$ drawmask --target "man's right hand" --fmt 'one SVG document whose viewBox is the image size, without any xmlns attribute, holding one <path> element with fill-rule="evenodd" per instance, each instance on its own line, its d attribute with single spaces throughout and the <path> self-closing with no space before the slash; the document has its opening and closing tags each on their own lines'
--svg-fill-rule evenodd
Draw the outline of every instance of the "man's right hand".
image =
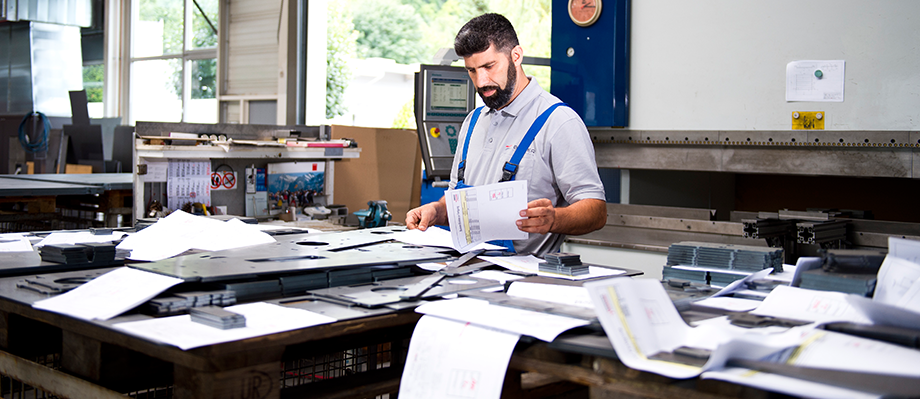
<svg viewBox="0 0 920 399">
<path fill-rule="evenodd" d="M 446 205 L 443 196 L 440 201 L 427 204 L 410 210 L 406 215 L 406 226 L 410 229 L 418 229 L 424 231 L 430 226 L 436 224 L 447 224 L 446 211 Z"/>
</svg>

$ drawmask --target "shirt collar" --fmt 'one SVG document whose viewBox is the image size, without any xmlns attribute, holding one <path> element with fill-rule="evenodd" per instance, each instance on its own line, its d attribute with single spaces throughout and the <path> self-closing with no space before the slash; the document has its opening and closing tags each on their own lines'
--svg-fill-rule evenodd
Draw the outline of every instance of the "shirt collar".
<svg viewBox="0 0 920 399">
<path fill-rule="evenodd" d="M 526 106 L 538 97 L 541 88 L 535 77 L 527 76 L 529 82 L 518 96 L 507 106 L 499 111 L 505 115 L 514 117 L 518 115 L 523 109 Z M 496 110 L 489 108 L 487 113 L 494 113 Z"/>
</svg>

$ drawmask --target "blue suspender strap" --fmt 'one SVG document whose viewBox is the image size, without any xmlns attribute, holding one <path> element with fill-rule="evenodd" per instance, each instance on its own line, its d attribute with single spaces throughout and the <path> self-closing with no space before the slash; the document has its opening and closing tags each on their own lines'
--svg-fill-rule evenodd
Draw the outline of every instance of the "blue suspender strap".
<svg viewBox="0 0 920 399">
<path fill-rule="evenodd" d="M 500 181 L 502 182 L 514 180 L 520 162 L 526 152 L 552 112 L 558 107 L 565 104 L 560 102 L 552 105 L 541 114 L 536 119 L 526 133 L 520 144 L 519 144 L 510 161 L 506 162 L 503 168 L 503 174 Z"/>
<path fill-rule="evenodd" d="M 465 165 L 467 157 L 469 142 L 471 138 L 473 130 L 484 107 L 479 107 L 474 110 L 469 124 L 468 130 L 464 144 L 462 150 L 462 157 L 460 162 L 458 166 L 458 184 L 463 185 L 464 179 Z"/>
</svg>

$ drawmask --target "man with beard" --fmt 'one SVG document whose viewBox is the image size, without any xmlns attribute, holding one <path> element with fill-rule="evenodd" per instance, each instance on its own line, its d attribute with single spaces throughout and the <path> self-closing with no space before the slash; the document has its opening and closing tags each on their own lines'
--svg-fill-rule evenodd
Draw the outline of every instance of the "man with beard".
<svg viewBox="0 0 920 399">
<path fill-rule="evenodd" d="M 575 112 L 539 86 L 536 79 L 525 75 L 522 66 L 523 52 L 513 27 L 505 17 L 497 14 L 485 14 L 471 20 L 461 28 L 455 39 L 455 52 L 461 56 L 473 83 L 486 106 L 473 111 L 464 121 L 451 173 L 450 189 L 490 184 L 513 179 L 527 181 L 529 201 L 526 209 L 520 211 L 519 229 L 530 234 L 527 239 L 512 242 L 516 253 L 541 255 L 558 251 L 566 234 L 585 234 L 603 227 L 606 221 L 606 207 L 604 189 L 597 172 L 593 146 L 584 123 Z M 443 197 L 438 201 L 410 210 L 406 218 L 407 228 L 424 230 L 435 224 L 448 225 L 446 201 Z"/>
</svg>

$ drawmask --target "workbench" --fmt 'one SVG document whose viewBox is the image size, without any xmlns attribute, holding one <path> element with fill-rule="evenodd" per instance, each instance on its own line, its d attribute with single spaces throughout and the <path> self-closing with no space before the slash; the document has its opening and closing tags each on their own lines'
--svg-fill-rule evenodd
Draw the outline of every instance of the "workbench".
<svg viewBox="0 0 920 399">
<path fill-rule="evenodd" d="M 58 396 L 73 397 L 151 397 L 202 398 L 283 398 L 301 397 L 358 398 L 397 393 L 411 334 L 421 315 L 414 312 L 414 306 L 367 308 L 322 301 L 309 293 L 264 302 L 307 310 L 338 319 L 333 323 L 187 350 L 130 335 L 112 326 L 117 323 L 151 318 L 133 311 L 107 321 L 88 321 L 32 308 L 32 304 L 47 295 L 15 287 L 25 276 L 0 277 L 0 374 Z M 691 398 L 769 396 L 762 391 L 727 383 L 697 380 L 680 381 L 626 368 L 619 362 L 605 335 L 596 329 L 576 329 L 562 335 L 550 344 L 526 336 L 518 343 L 505 378 L 503 398 L 556 397 L 560 395 L 590 391 L 592 397 L 612 397 L 619 394 L 658 398 L 685 396 Z M 95 277 L 113 269 L 101 269 L 48 273 L 42 276 L 54 281 Z M 534 282 L 548 282 L 546 277 L 528 277 Z M 627 269 L 628 276 L 639 272 Z"/>
<path fill-rule="evenodd" d="M 0 175 L 0 203 L 9 204 L 22 204 L 16 212 L 4 212 L 0 217 L 0 222 L 10 225 L 3 230 L 15 231 L 36 230 L 52 230 L 68 228 L 111 227 L 119 227 L 118 216 L 128 219 L 120 224 L 130 224 L 132 211 L 131 207 L 133 191 L 133 173 L 106 173 L 104 174 L 48 174 L 26 175 Z M 105 223 L 97 223 L 95 213 L 103 213 Z M 28 227 L 22 229 L 16 226 Z"/>
</svg>

